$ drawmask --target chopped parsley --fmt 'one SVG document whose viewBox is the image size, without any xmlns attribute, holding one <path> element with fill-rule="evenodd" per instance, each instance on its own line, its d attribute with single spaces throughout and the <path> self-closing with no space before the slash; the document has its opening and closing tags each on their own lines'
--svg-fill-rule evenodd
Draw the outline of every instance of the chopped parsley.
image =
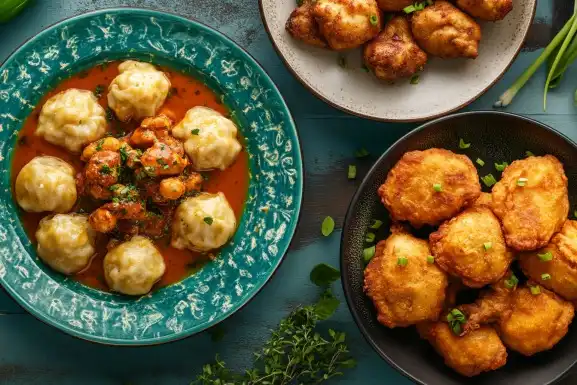
<svg viewBox="0 0 577 385">
<path fill-rule="evenodd" d="M 114 113 L 110 107 L 107 107 L 105 111 L 106 113 L 106 118 L 108 121 L 112 121 L 114 118 Z"/>
<path fill-rule="evenodd" d="M 209 225 L 212 225 L 213 221 L 213 218 L 211 217 L 206 217 L 202 220 Z"/>
<path fill-rule="evenodd" d="M 104 164 L 105 165 L 102 165 L 99 171 L 102 174 L 107 175 L 112 174 L 112 170 L 108 165 Z"/>
<path fill-rule="evenodd" d="M 200 129 L 196 128 L 197 129 L 192 129 L 191 132 L 192 135 L 199 135 Z"/>
<path fill-rule="evenodd" d="M 93 91 L 94 95 L 98 98 L 102 98 L 101 97 L 105 88 L 105 86 L 101 84 L 98 84 L 95 88 L 94 93 Z"/>
</svg>

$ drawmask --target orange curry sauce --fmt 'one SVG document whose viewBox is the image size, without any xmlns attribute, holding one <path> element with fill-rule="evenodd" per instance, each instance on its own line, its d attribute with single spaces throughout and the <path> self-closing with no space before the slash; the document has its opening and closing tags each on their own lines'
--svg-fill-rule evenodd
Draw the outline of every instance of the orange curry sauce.
<svg viewBox="0 0 577 385">
<path fill-rule="evenodd" d="M 107 108 L 107 87 L 118 74 L 118 62 L 111 62 L 78 74 L 64 81 L 44 97 L 27 119 L 18 137 L 18 142 L 13 157 L 11 177 L 13 185 L 21 168 L 36 156 L 49 155 L 61 158 L 71 164 L 77 172 L 83 170 L 84 164 L 79 157 L 34 135 L 40 110 L 47 99 L 57 93 L 72 88 L 91 90 L 103 89 L 99 101 L 103 107 Z M 172 118 L 176 123 L 182 119 L 188 109 L 199 105 L 208 107 L 227 115 L 228 111 L 217 96 L 208 87 L 192 77 L 164 68 L 172 84 L 171 92 L 160 112 Z M 234 164 L 224 171 L 211 171 L 203 185 L 203 190 L 209 192 L 223 192 L 240 221 L 248 189 L 249 174 L 248 169 L 248 155 L 243 148 Z M 169 236 L 154 241 L 163 256 L 166 264 L 166 272 L 156 287 L 161 287 L 177 282 L 193 272 L 206 258 L 200 254 L 186 250 L 178 250 L 169 246 Z M 97 253 L 89 267 L 72 277 L 78 281 L 91 287 L 108 291 L 103 272 L 103 259 L 105 255 L 108 237 L 102 235 L 97 242 Z M 37 242 L 35 236 L 39 221 L 49 213 L 27 213 L 21 210 L 21 218 L 24 227 L 33 243 Z M 114 120 L 109 123 L 109 132 L 116 134 L 123 131 L 129 133 L 138 126 L 134 123 L 122 123 Z M 82 203 L 77 203 L 73 211 L 84 210 L 90 213 L 95 207 L 93 203 L 90 207 L 82 207 Z"/>
</svg>

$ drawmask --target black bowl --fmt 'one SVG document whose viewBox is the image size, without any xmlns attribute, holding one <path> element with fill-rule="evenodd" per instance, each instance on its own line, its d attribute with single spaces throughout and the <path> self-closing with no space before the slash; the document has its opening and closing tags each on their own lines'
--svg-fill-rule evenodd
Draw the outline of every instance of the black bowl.
<svg viewBox="0 0 577 385">
<path fill-rule="evenodd" d="M 349 308 L 359 328 L 367 340 L 381 357 L 403 374 L 419 384 L 428 385 L 453 385 L 466 383 L 470 385 L 544 385 L 556 383 L 577 361 L 577 330 L 572 326 L 565 338 L 551 350 L 528 358 L 510 351 L 506 367 L 470 379 L 463 377 L 444 365 L 443 361 L 426 341 L 420 339 L 414 327 L 389 329 L 378 323 L 376 312 L 371 301 L 363 292 L 363 275 L 364 265 L 362 256 L 365 234 L 373 218 L 385 220 L 380 237 L 385 238 L 388 232 L 388 214 L 377 194 L 377 189 L 384 181 L 388 172 L 405 152 L 437 147 L 468 155 L 474 163 L 477 157 L 485 161 L 485 167 L 478 167 L 480 176 L 491 173 L 499 180 L 500 173 L 494 169 L 494 162 L 512 161 L 526 156 L 526 151 L 530 151 L 536 155 L 547 154 L 555 155 L 564 165 L 569 182 L 570 203 L 577 203 L 577 144 L 548 126 L 524 117 L 501 112 L 470 112 L 450 116 L 427 123 L 403 137 L 383 154 L 369 172 L 352 200 L 345 219 L 341 242 L 341 266 L 342 282 Z M 460 138 L 472 145 L 467 149 L 459 149 Z"/>
</svg>

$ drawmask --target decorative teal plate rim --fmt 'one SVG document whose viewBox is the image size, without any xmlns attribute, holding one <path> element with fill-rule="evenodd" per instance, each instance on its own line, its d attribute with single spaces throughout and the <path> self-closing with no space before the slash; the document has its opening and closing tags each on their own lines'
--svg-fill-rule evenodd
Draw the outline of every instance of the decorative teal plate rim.
<svg viewBox="0 0 577 385">
<path fill-rule="evenodd" d="M 112 345 L 139 346 L 160 344 L 175 341 L 201 332 L 219 323 L 247 305 L 264 287 L 272 277 L 284 259 L 292 241 L 299 222 L 303 195 L 304 175 L 300 143 L 298 131 L 290 110 L 274 82 L 254 57 L 224 34 L 201 22 L 172 13 L 141 7 L 114 7 L 83 13 L 69 17 L 47 27 L 34 36 L 24 41 L 0 66 L 0 76 L 4 75 L 2 71 L 12 63 L 21 51 L 26 50 L 28 44 L 34 43 L 58 28 L 65 27 L 80 20 L 107 14 L 128 13 L 132 12 L 153 17 L 162 17 L 193 26 L 206 33 L 215 35 L 235 50 L 258 71 L 266 85 L 274 93 L 289 124 L 286 128 L 292 140 L 290 144 L 294 147 L 294 155 L 292 167 L 296 170 L 295 187 L 293 199 L 295 216 L 283 231 L 282 238 L 285 242 L 283 247 L 279 247 L 277 259 L 266 276 L 257 284 L 250 288 L 250 292 L 244 299 L 238 301 L 221 314 L 198 326 L 163 336 L 144 339 L 119 339 L 106 336 L 99 336 L 72 328 L 60 321 L 39 311 L 26 300 L 22 298 L 21 294 L 5 282 L 5 274 L 4 267 L 0 261 L 0 282 L 6 291 L 23 307 L 31 314 L 40 320 L 75 337 L 94 342 Z M 4 210 L 10 205 L 2 201 L 7 198 L 0 199 Z M 23 248 L 23 241 L 18 238 L 19 248 Z M 6 233 L 0 234 L 5 241 Z M 0 161 L 5 161 L 5 157 L 0 156 Z M 2 125 L 0 120 L 0 133 Z"/>
</svg>

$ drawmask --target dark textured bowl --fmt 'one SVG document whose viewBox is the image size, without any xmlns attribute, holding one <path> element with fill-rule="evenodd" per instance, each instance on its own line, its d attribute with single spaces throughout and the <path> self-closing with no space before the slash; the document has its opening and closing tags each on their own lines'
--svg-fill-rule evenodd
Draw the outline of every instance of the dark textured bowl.
<svg viewBox="0 0 577 385">
<path fill-rule="evenodd" d="M 527 118 L 511 114 L 494 112 L 469 112 L 442 118 L 423 125 L 402 138 L 381 156 L 365 178 L 350 205 L 345 221 L 341 243 L 341 262 L 342 282 L 348 305 L 359 328 L 367 340 L 381 357 L 403 374 L 419 384 L 434 385 L 454 385 L 466 383 L 470 385 L 544 385 L 556 383 L 577 361 L 577 331 L 575 327 L 571 327 L 566 337 L 550 351 L 527 358 L 510 351 L 507 365 L 501 369 L 469 379 L 459 375 L 447 367 L 427 342 L 419 338 L 414 327 L 389 329 L 379 324 L 372 302 L 363 292 L 363 270 L 362 251 L 365 246 L 364 239 L 367 228 L 373 218 L 386 219 L 378 235 L 382 238 L 386 237 L 388 230 L 388 215 L 377 194 L 377 189 L 384 181 L 388 172 L 405 152 L 436 147 L 444 148 L 468 155 L 474 162 L 478 157 L 485 161 L 485 167 L 478 167 L 480 176 L 492 173 L 498 179 L 500 173 L 494 169 L 493 162 L 510 161 L 524 157 L 527 150 L 537 155 L 553 154 L 564 164 L 569 183 L 570 203 L 577 203 L 577 145 L 569 139 L 547 126 Z M 459 148 L 460 137 L 472 145 L 464 150 Z"/>
</svg>

